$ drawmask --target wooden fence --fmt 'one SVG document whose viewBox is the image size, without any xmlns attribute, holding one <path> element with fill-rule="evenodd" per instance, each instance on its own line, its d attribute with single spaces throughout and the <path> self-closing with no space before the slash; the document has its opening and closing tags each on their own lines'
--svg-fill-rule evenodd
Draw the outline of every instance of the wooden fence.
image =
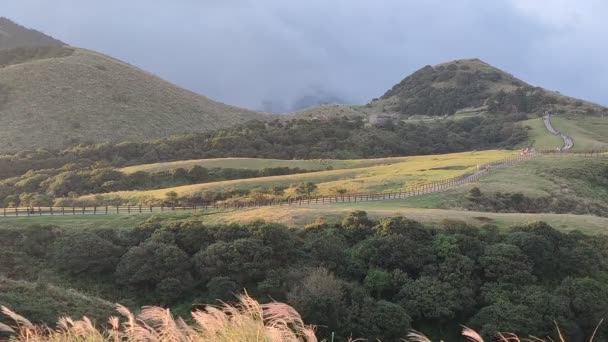
<svg viewBox="0 0 608 342">
<path fill-rule="evenodd" d="M 2 217 L 62 216 L 72 215 L 144 214 L 186 211 L 243 209 L 272 206 L 298 206 L 319 205 L 335 203 L 351 203 L 403 199 L 433 193 L 445 190 L 461 185 L 474 182 L 487 173 L 494 169 L 507 167 L 537 157 L 550 155 L 563 157 L 580 156 L 598 158 L 608 157 L 608 151 L 574 152 L 543 151 L 527 155 L 516 156 L 483 165 L 477 170 L 455 177 L 417 186 L 408 187 L 394 191 L 375 193 L 363 193 L 323 196 L 314 196 L 301 198 L 273 199 L 262 201 L 246 201 L 202 203 L 198 205 L 182 206 L 145 206 L 141 205 L 113 206 L 52 207 L 34 207 L 6 208 L 0 209 Z"/>
</svg>

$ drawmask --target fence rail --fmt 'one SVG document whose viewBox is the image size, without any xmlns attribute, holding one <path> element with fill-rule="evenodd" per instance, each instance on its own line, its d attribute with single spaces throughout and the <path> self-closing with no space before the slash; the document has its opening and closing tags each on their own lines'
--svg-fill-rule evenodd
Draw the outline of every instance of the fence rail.
<svg viewBox="0 0 608 342">
<path fill-rule="evenodd" d="M 274 199 L 263 201 L 246 201 L 202 203 L 198 205 L 180 206 L 168 206 L 164 205 L 156 206 L 133 205 L 119 206 L 41 207 L 0 208 L 0 217 L 64 216 L 75 215 L 143 214 L 188 211 L 201 211 L 239 209 L 274 206 L 299 206 L 318 205 L 336 203 L 352 203 L 403 199 L 443 191 L 457 186 L 474 182 L 484 175 L 494 169 L 503 168 L 541 156 L 556 156 L 563 157 L 580 156 L 598 158 L 608 157 L 608 151 L 576 152 L 557 152 L 552 150 L 536 152 L 526 155 L 516 156 L 483 165 L 477 170 L 458 176 L 422 185 L 404 188 L 396 191 L 373 193 L 362 193 L 282 199 Z"/>
</svg>

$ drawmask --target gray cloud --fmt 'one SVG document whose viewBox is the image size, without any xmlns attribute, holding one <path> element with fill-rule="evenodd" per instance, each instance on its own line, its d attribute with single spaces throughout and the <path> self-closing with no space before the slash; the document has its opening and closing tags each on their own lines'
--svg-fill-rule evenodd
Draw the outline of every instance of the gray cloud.
<svg viewBox="0 0 608 342">
<path fill-rule="evenodd" d="M 73 45 L 94 49 L 127 61 L 180 85 L 223 102 L 255 109 L 273 103 L 288 108 L 315 88 L 327 96 L 344 99 L 350 103 L 364 103 L 381 94 L 408 74 L 425 65 L 439 63 L 454 59 L 477 57 L 534 84 L 608 105 L 608 97 L 603 90 L 608 84 L 608 65 L 604 62 L 608 48 L 601 44 L 608 31 L 608 25 L 603 18 L 608 14 L 608 6 L 599 0 L 466 0 L 454 1 L 432 0 L 318 0 L 296 1 L 270 0 L 159 0 L 149 1 L 18 0 L 3 5 L 1 13 L 27 26 L 39 29 Z"/>
</svg>

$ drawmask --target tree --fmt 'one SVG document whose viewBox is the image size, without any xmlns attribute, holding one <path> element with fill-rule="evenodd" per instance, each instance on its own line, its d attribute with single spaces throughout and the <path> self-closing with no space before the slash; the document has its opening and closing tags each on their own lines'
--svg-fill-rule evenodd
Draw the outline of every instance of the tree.
<svg viewBox="0 0 608 342">
<path fill-rule="evenodd" d="M 246 238 L 229 242 L 219 241 L 200 251 L 193 258 L 197 271 L 202 279 L 210 279 L 214 277 L 224 276 L 229 277 L 235 280 L 242 286 L 249 284 L 256 283 L 264 279 L 265 273 L 273 262 L 271 257 L 273 252 L 271 248 L 264 245 L 261 240 L 250 238 Z"/>
<path fill-rule="evenodd" d="M 301 183 L 297 186 L 295 190 L 298 195 L 309 197 L 318 189 L 317 185 L 311 182 L 307 182 L 305 183 Z"/>
<path fill-rule="evenodd" d="M 149 240 L 139 245 L 131 248 L 122 257 L 116 268 L 116 279 L 119 284 L 128 285 L 141 290 L 156 290 L 158 284 L 167 279 L 174 278 L 182 281 L 182 286 L 174 289 L 177 292 L 181 292 L 186 286 L 191 277 L 190 272 L 191 268 L 191 264 L 187 255 L 175 245 L 157 242 Z M 158 289 L 162 291 L 165 289 Z"/>
<path fill-rule="evenodd" d="M 397 296 L 399 302 L 414 319 L 427 320 L 437 319 L 441 321 L 446 322 L 453 318 L 463 307 L 459 291 L 450 284 L 431 277 L 424 276 L 405 284 Z"/>
<path fill-rule="evenodd" d="M 372 229 L 373 223 L 368 217 L 366 212 L 357 210 L 348 214 L 342 221 L 341 225 L 346 231 L 348 236 L 351 243 L 357 242 L 364 239 L 372 234 Z"/>
<path fill-rule="evenodd" d="M 202 167 L 198 165 L 196 165 L 189 170 L 188 170 L 186 178 L 187 178 L 190 183 L 201 182 L 207 181 L 209 178 L 209 173 L 207 169 Z"/>
<path fill-rule="evenodd" d="M 92 274 L 102 274 L 113 271 L 118 263 L 123 252 L 122 248 L 105 239 L 104 239 L 93 233 L 86 231 L 77 231 L 66 234 L 58 239 L 53 245 L 54 263 L 56 267 L 74 275 L 83 273 Z"/>
<path fill-rule="evenodd" d="M 391 287 L 392 283 L 391 273 L 380 269 L 370 269 L 367 274 L 363 282 L 365 288 L 375 295 L 375 299 L 381 299 L 384 292 Z"/>
<path fill-rule="evenodd" d="M 506 282 L 510 282 L 518 284 L 525 284 L 532 283 L 535 279 L 532 273 L 532 265 L 526 256 L 517 246 L 504 243 L 487 246 L 483 255 L 479 258 L 479 262 L 484 272 L 485 279 L 489 281 Z"/>
<path fill-rule="evenodd" d="M 178 203 L 178 196 L 177 192 L 173 191 L 170 191 L 165 194 L 165 201 L 168 205 L 172 206 L 176 206 Z"/>
<path fill-rule="evenodd" d="M 357 327 L 357 336 L 363 336 L 371 341 L 398 341 L 406 335 L 409 330 L 412 319 L 408 314 L 405 309 L 398 305 L 384 300 L 376 301 L 370 298 L 366 298 L 361 308 L 359 315 L 355 320 Z"/>
<path fill-rule="evenodd" d="M 336 331 L 346 313 L 343 301 L 345 283 L 323 268 L 310 269 L 308 274 L 287 293 L 288 302 L 302 315 L 304 320 L 320 327 L 324 327 L 328 331 Z"/>
<path fill-rule="evenodd" d="M 228 277 L 213 277 L 206 285 L 209 295 L 208 294 L 210 301 L 225 301 L 234 300 L 241 290 L 240 286 L 232 279 Z"/>
</svg>

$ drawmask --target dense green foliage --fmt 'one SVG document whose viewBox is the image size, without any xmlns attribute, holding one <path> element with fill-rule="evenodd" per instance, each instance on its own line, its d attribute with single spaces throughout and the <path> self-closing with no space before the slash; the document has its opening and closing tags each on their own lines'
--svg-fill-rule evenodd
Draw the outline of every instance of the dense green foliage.
<svg viewBox="0 0 608 342">
<path fill-rule="evenodd" d="M 519 192 L 511 193 L 498 192 L 490 193 L 484 193 L 475 187 L 470 192 L 467 197 L 467 209 L 478 211 L 500 212 L 523 213 L 568 213 L 580 215 L 592 215 L 608 217 L 608 205 L 600 201 L 581 200 L 572 196 L 567 195 L 534 197 L 527 196 Z"/>
<path fill-rule="evenodd" d="M 389 341 L 404 336 L 410 326 L 445 340 L 453 340 L 459 324 L 466 324 L 487 334 L 499 331 L 511 331 L 522 334 L 548 335 L 552 331 L 554 319 L 572 340 L 582 340 L 590 334 L 597 321 L 608 314 L 608 238 L 584 235 L 576 232 L 564 234 L 540 222 L 503 231 L 489 225 L 479 229 L 457 221 L 447 221 L 432 228 L 402 217 L 372 221 L 362 212 L 354 212 L 337 225 L 320 223 L 303 229 L 289 229 L 279 225 L 261 222 L 242 226 L 208 226 L 198 219 L 167 223 L 154 218 L 134 229 L 93 229 L 73 231 L 54 227 L 0 230 L 0 258 L 10 261 L 0 264 L 0 276 L 61 282 L 67 286 L 86 288 L 100 297 L 134 306 L 156 304 L 173 306 L 178 312 L 191 309 L 191 303 L 214 303 L 216 299 L 231 300 L 243 288 L 258 299 L 285 301 L 294 306 L 307 322 L 317 325 L 320 337 L 327 337 L 334 331 L 340 339 L 353 336 Z M 23 303 L 20 311 L 35 319 L 46 319 Z M 601 328 L 598 340 L 607 338 L 608 329 Z"/>
<path fill-rule="evenodd" d="M 541 113 L 560 101 L 557 97 L 548 95 L 542 88 L 534 88 L 515 78 L 478 60 L 456 61 L 448 65 L 426 66 L 407 77 L 383 95 L 382 100 L 397 98 L 397 106 L 393 109 L 405 116 L 422 115 L 435 116 L 452 115 L 458 110 L 468 108 L 477 108 L 485 105 L 490 113 Z"/>
<path fill-rule="evenodd" d="M 366 127 L 363 121 L 340 118 L 328 120 L 298 120 L 265 122 L 257 121 L 227 129 L 201 134 L 183 136 L 151 142 L 90 145 L 83 145 L 60 152 L 43 150 L 17 153 L 0 157 L 0 178 L 15 177 L 30 170 L 58 168 L 71 163 L 84 167 L 102 161 L 113 166 L 122 166 L 178 160 L 227 157 L 251 157 L 285 159 L 349 159 L 434 154 L 496 148 L 511 148 L 527 140 L 527 131 L 516 124 L 517 116 L 471 117 L 456 121 L 448 120 L 434 124 L 401 123 L 387 127 Z"/>
</svg>

